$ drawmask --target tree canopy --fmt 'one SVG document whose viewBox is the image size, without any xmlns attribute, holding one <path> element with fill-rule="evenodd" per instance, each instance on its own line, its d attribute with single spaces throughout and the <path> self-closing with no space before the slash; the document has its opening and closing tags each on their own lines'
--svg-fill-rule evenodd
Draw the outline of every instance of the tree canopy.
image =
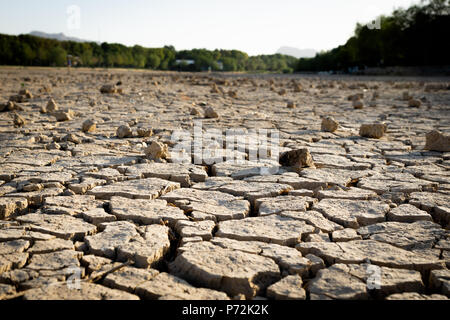
<svg viewBox="0 0 450 320">
<path fill-rule="evenodd" d="M 293 72 L 298 60 L 293 57 L 278 54 L 249 57 L 246 53 L 236 50 L 217 50 L 197 49 L 176 51 L 173 46 L 166 46 L 162 48 L 146 48 L 137 45 L 130 47 L 118 44 L 88 42 L 82 43 L 70 41 L 60 41 L 27 35 L 15 36 L 0 34 L 0 65 L 48 66 L 66 66 L 68 54 L 78 58 L 77 61 L 80 66 L 91 67 L 116 67 L 145 68 L 159 70 L 203 71 L 209 70 L 218 71 Z M 176 60 L 194 60 L 195 64 L 177 64 Z"/>
<path fill-rule="evenodd" d="M 403 66 L 421 66 L 444 65 L 449 64 L 450 53 L 448 43 L 450 36 L 450 0 L 432 0 L 418 5 L 414 5 L 406 9 L 395 10 L 390 16 L 379 16 L 380 28 L 371 28 L 367 25 L 357 24 L 354 35 L 343 45 L 329 51 L 317 54 L 314 58 L 304 59 L 299 59 L 296 71 L 346 71 L 350 68 L 357 67 L 361 68 L 368 67 Z"/>
<path fill-rule="evenodd" d="M 75 57 L 79 66 L 92 67 L 110 67 L 143 68 L 158 70 L 203 71 L 210 70 L 214 71 L 281 72 L 285 73 L 298 72 L 336 71 L 347 72 L 353 68 L 397 66 L 417 66 L 448 65 L 450 54 L 447 43 L 450 38 L 450 0 L 430 0 L 406 9 L 395 10 L 391 15 L 379 17 L 380 28 L 371 28 L 367 25 L 357 24 L 354 35 L 344 44 L 332 50 L 319 53 L 313 58 L 305 58 L 297 59 L 291 56 L 279 54 L 250 56 L 244 52 L 236 50 L 217 50 L 197 49 L 176 51 L 172 45 L 161 48 L 146 48 L 136 45 L 132 47 L 111 43 L 60 41 L 27 35 L 15 36 L 0 34 L 0 65 L 49 66 L 66 66 L 68 54 Z M 185 63 L 190 59 L 195 63 Z"/>
</svg>

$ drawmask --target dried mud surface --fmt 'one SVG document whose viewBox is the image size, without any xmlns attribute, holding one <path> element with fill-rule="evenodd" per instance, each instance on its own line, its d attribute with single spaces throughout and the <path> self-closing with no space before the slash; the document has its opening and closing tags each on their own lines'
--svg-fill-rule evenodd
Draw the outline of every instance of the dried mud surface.
<svg viewBox="0 0 450 320">
<path fill-rule="evenodd" d="M 450 166 L 450 99 L 449 80 L 444 78 L 342 77 L 162 73 L 126 70 L 48 69 L 0 68 L 0 299 L 300 299 L 448 299 L 450 295 Z M 280 166 L 274 173 L 273 162 L 257 163 L 247 160 L 252 148 L 236 151 L 245 159 L 239 163 L 175 164 L 168 155 L 175 145 L 171 137 L 174 130 L 184 129 L 192 132 L 195 121 L 201 121 L 204 130 L 238 128 L 245 130 L 238 138 L 251 137 L 251 129 L 275 129 L 279 131 L 279 149 L 284 152 L 307 148 L 311 157 L 289 166 Z M 434 150 L 425 150 L 426 134 L 433 130 L 441 131 L 442 137 L 433 137 Z M 360 129 L 361 125 L 375 123 L 379 126 Z M 306 150 L 291 155 L 306 157 Z"/>
</svg>

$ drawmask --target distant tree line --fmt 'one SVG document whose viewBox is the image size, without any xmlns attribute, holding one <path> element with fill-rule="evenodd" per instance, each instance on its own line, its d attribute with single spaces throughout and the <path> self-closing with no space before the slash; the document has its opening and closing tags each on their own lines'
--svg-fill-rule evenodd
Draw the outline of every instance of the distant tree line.
<svg viewBox="0 0 450 320">
<path fill-rule="evenodd" d="M 215 50 L 197 49 L 177 51 L 172 45 L 161 48 L 146 48 L 139 46 L 128 47 L 120 44 L 62 41 L 41 38 L 29 35 L 12 36 L 0 34 L 0 65 L 49 66 L 66 66 L 68 54 L 76 58 L 78 65 L 89 67 L 117 67 L 144 68 L 158 70 L 203 71 L 207 70 L 218 71 L 278 72 L 289 73 L 296 71 L 302 72 L 329 71 L 340 71 L 347 72 L 353 68 L 396 66 L 448 65 L 450 55 L 448 42 L 450 38 L 450 0 L 431 0 L 409 8 L 396 10 L 389 16 L 380 16 L 380 28 L 370 28 L 366 25 L 357 24 L 355 34 L 345 44 L 330 51 L 318 53 L 314 58 L 296 58 L 281 54 L 250 56 L 238 50 Z"/>
<path fill-rule="evenodd" d="M 177 52 L 173 46 L 166 46 L 162 48 L 146 48 L 137 45 L 132 47 L 116 44 L 88 42 L 59 41 L 27 35 L 15 36 L 0 34 L 0 65 L 49 66 L 66 66 L 68 54 L 76 58 L 80 66 L 91 67 L 111 67 L 144 68 L 159 70 L 172 70 L 195 71 L 215 70 L 232 71 L 280 72 L 291 73 L 295 69 L 298 60 L 294 57 L 278 54 L 249 57 L 246 53 L 236 50 L 216 50 L 212 51 L 204 49 L 183 50 Z M 195 64 L 177 63 L 177 60 L 194 60 Z"/>
<path fill-rule="evenodd" d="M 390 16 L 380 16 L 380 28 L 372 28 L 367 25 L 357 24 L 354 36 L 349 39 L 345 44 L 330 51 L 319 53 L 313 58 L 303 58 L 298 61 L 296 71 L 347 71 L 351 68 L 398 66 L 419 66 L 450 65 L 449 41 L 450 37 L 450 0 L 432 0 L 418 5 L 414 5 L 406 9 L 395 10 Z"/>
</svg>

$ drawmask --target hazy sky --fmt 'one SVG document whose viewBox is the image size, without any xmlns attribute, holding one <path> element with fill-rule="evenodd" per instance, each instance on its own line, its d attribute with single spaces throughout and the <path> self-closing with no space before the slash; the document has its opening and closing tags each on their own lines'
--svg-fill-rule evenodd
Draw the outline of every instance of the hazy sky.
<svg viewBox="0 0 450 320">
<path fill-rule="evenodd" d="M 51 33 L 63 32 L 67 35 L 95 41 L 122 43 L 126 45 L 133 45 L 137 44 L 148 47 L 160 47 L 164 45 L 173 45 L 177 49 L 203 48 L 212 49 L 218 48 L 243 50 L 251 55 L 275 53 L 281 46 L 327 50 L 342 44 L 353 34 L 356 22 L 368 22 L 380 14 L 390 14 L 394 8 L 409 6 L 420 1 L 408 0 L 221 0 L 192 0 L 188 1 L 174 0 L 159 1 L 145 0 L 0 0 L 0 33 L 13 34 L 28 33 L 35 30 Z M 80 8 L 80 17 L 78 25 L 75 11 L 68 12 L 68 8 L 74 5 Z"/>
</svg>

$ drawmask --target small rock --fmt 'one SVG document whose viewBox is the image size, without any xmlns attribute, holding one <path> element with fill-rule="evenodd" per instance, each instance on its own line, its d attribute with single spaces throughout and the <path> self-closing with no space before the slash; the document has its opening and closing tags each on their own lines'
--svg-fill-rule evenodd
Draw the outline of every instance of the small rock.
<svg viewBox="0 0 450 320">
<path fill-rule="evenodd" d="M 352 105 L 354 109 L 363 109 L 363 105 L 364 106 L 362 101 L 358 100 L 354 100 L 356 101 L 353 101 Z"/>
<path fill-rule="evenodd" d="M 32 99 L 33 97 L 32 93 L 27 89 L 23 89 L 19 91 L 19 95 L 25 96 L 28 99 Z"/>
<path fill-rule="evenodd" d="M 47 104 L 46 107 L 47 112 L 51 112 L 52 113 L 59 110 L 59 107 L 53 99 L 50 99 Z"/>
<path fill-rule="evenodd" d="M 217 112 L 211 107 L 207 107 L 209 108 L 206 108 L 205 113 L 205 118 L 218 118 L 219 116 Z"/>
<path fill-rule="evenodd" d="M 301 92 L 303 89 L 301 85 L 299 84 L 295 84 L 294 87 L 294 92 Z"/>
<path fill-rule="evenodd" d="M 191 108 L 190 111 L 190 115 L 198 115 L 196 116 L 200 115 L 200 111 L 196 108 Z"/>
<path fill-rule="evenodd" d="M 100 92 L 103 94 L 113 94 L 118 93 L 118 90 L 115 85 L 111 84 L 105 84 L 107 85 L 103 85 L 100 89 Z"/>
<path fill-rule="evenodd" d="M 23 95 L 12 95 L 11 97 L 10 95 L 9 101 L 12 102 L 26 102 L 27 100 L 27 98 Z"/>
<path fill-rule="evenodd" d="M 53 142 L 48 144 L 44 147 L 48 150 L 60 150 L 61 148 L 61 147 L 57 142 Z"/>
<path fill-rule="evenodd" d="M 334 132 L 338 129 L 339 125 L 339 124 L 334 118 L 330 117 L 326 117 L 322 119 L 321 128 L 322 131 L 329 132 Z"/>
<path fill-rule="evenodd" d="M 121 125 L 117 130 L 116 134 L 118 138 L 122 139 L 123 138 L 131 137 L 132 135 L 132 131 L 129 125 L 127 124 L 123 125 Z"/>
<path fill-rule="evenodd" d="M 412 99 L 412 98 L 409 93 L 410 92 L 407 91 L 403 92 L 402 96 L 402 100 L 406 100 L 405 101 Z"/>
<path fill-rule="evenodd" d="M 221 92 L 221 91 L 217 85 L 218 84 L 214 83 L 212 84 L 211 93 L 216 93 L 220 94 Z"/>
<path fill-rule="evenodd" d="M 166 159 L 170 157 L 167 144 L 162 143 L 157 141 L 153 141 L 150 146 L 145 149 L 144 151 L 147 156 L 152 159 Z"/>
<path fill-rule="evenodd" d="M 355 94 L 348 96 L 347 100 L 352 101 L 356 101 L 362 99 L 363 99 L 364 95 L 364 93 L 359 93 Z"/>
<path fill-rule="evenodd" d="M 282 154 L 279 161 L 281 165 L 290 167 L 294 167 L 297 171 L 304 167 L 315 167 L 314 162 L 308 149 L 306 148 L 301 148 L 303 149 L 299 149 L 288 151 Z"/>
<path fill-rule="evenodd" d="M 152 128 L 138 128 L 137 131 L 137 135 L 140 137 L 149 137 L 153 135 L 153 131 Z"/>
<path fill-rule="evenodd" d="M 421 101 L 417 99 L 411 99 L 413 98 L 409 99 L 408 104 L 409 107 L 413 107 L 418 108 L 421 106 Z"/>
<path fill-rule="evenodd" d="M 13 121 L 15 126 L 17 127 L 21 127 L 27 123 L 25 119 L 23 117 L 16 113 L 14 113 L 14 119 Z"/>
<path fill-rule="evenodd" d="M 446 135 L 436 130 L 434 130 L 426 134 L 426 143 L 424 149 L 427 150 L 437 151 L 444 152 L 449 152 L 450 150 L 450 135 Z"/>
<path fill-rule="evenodd" d="M 232 98 L 236 99 L 238 96 L 237 97 L 237 92 L 232 90 L 229 90 L 228 95 Z"/>
<path fill-rule="evenodd" d="M 385 131 L 386 132 L 387 128 L 386 124 L 380 123 L 373 123 L 371 124 L 362 124 L 359 132 L 360 136 L 371 138 L 376 138 L 378 139 L 384 136 Z"/>
<path fill-rule="evenodd" d="M 73 111 L 69 109 L 67 112 L 63 111 L 55 112 L 53 115 L 55 116 L 56 120 L 61 122 L 62 121 L 68 121 L 72 120 L 74 115 Z"/>
<path fill-rule="evenodd" d="M 288 101 L 287 104 L 287 108 L 292 109 L 296 108 L 296 104 L 292 101 Z"/>
<path fill-rule="evenodd" d="M 75 135 L 73 134 L 69 134 L 65 136 L 62 139 L 62 141 L 67 141 L 71 142 L 75 144 L 81 144 L 82 140 Z"/>
<path fill-rule="evenodd" d="M 89 119 L 85 121 L 84 121 L 82 125 L 82 131 L 85 132 L 94 132 L 96 129 L 96 122 L 90 119 Z"/>
</svg>

